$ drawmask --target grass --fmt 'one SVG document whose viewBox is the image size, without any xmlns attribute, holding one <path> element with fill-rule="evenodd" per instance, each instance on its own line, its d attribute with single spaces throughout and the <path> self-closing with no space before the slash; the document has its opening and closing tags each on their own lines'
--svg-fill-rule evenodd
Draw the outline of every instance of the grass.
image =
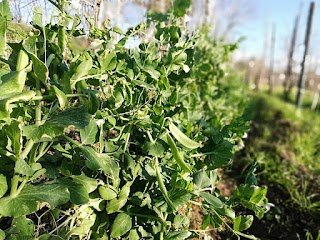
<svg viewBox="0 0 320 240">
<path fill-rule="evenodd" d="M 254 118 L 252 124 L 252 128 L 246 141 L 246 147 L 237 156 L 235 160 L 235 166 L 231 173 L 236 176 L 240 170 L 243 171 L 254 162 L 258 162 L 258 168 L 257 172 L 259 183 L 268 186 L 268 197 L 270 202 L 274 204 L 264 219 L 255 221 L 255 225 L 251 227 L 250 233 L 254 234 L 262 239 L 317 239 L 320 229 L 320 184 L 319 180 L 320 166 L 320 113 L 309 110 L 308 105 L 304 105 L 304 108 L 297 110 L 292 102 L 284 102 L 279 93 L 277 92 L 273 95 L 263 94 L 255 95 L 254 94 L 251 107 L 254 112 Z"/>
</svg>

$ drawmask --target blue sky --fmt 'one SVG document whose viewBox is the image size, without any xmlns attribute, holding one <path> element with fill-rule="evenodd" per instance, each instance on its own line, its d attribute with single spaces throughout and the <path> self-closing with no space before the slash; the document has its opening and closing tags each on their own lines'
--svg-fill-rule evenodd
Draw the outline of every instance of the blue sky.
<svg viewBox="0 0 320 240">
<path fill-rule="evenodd" d="M 276 26 L 276 65 L 281 68 L 286 62 L 286 57 L 288 49 L 295 16 L 300 12 L 301 16 L 298 33 L 297 46 L 297 51 L 294 58 L 299 61 L 304 48 L 303 46 L 306 23 L 310 1 L 308 0 L 251 0 L 247 2 L 253 1 L 254 7 L 254 11 L 234 30 L 234 37 L 245 36 L 246 40 L 240 45 L 240 56 L 247 58 L 254 56 L 255 58 L 262 56 L 265 35 L 267 34 L 269 43 L 271 36 L 271 28 L 273 22 Z M 313 27 L 312 31 L 310 53 L 313 61 L 319 61 L 320 57 L 320 0 L 315 0 L 316 6 L 313 22 Z"/>
</svg>

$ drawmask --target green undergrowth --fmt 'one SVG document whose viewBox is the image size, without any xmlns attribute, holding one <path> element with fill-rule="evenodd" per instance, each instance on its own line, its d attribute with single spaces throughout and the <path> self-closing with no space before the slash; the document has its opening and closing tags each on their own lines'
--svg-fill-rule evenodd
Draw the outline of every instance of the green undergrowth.
<svg viewBox="0 0 320 240">
<path fill-rule="evenodd" d="M 268 186 L 268 198 L 270 202 L 274 204 L 264 219 L 255 222 L 250 232 L 263 239 L 317 239 L 320 224 L 319 220 L 320 210 L 320 199 L 319 195 L 320 189 L 319 177 L 320 169 L 320 133 L 319 129 L 320 115 L 307 109 L 297 110 L 292 103 L 285 102 L 276 95 L 259 94 L 253 96 L 251 109 L 255 112 L 252 124 L 252 128 L 245 143 L 246 147 L 237 157 L 236 166 L 233 170 L 245 169 L 253 163 L 257 161 L 258 165 L 257 175 L 259 184 L 264 184 Z"/>
</svg>

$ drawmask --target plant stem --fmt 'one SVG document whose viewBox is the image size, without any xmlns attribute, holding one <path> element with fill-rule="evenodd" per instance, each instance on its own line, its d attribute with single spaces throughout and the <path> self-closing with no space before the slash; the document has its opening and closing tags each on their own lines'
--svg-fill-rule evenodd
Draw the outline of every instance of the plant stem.
<svg viewBox="0 0 320 240">
<path fill-rule="evenodd" d="M 14 175 L 12 179 L 11 185 L 10 196 L 12 196 L 16 195 L 17 190 L 19 181 L 19 175 Z"/>
<path fill-rule="evenodd" d="M 124 152 L 126 152 L 128 145 L 128 144 L 130 137 L 132 126 L 133 125 L 130 125 L 127 133 L 126 134 L 125 141 L 124 150 L 123 148 Z"/>
<path fill-rule="evenodd" d="M 20 160 L 24 160 L 27 156 L 31 150 L 34 144 L 34 141 L 31 139 L 29 139 L 25 146 L 24 150 L 21 152 L 20 156 Z"/>
<path fill-rule="evenodd" d="M 19 194 L 27 182 L 27 179 L 24 179 L 18 188 L 15 194 L 17 194 L 15 195 Z"/>
<path fill-rule="evenodd" d="M 38 126 L 40 126 L 41 122 L 41 101 L 39 100 L 36 101 L 35 118 L 35 124 Z M 41 96 L 41 85 L 40 80 L 37 79 L 36 82 L 36 96 Z"/>
<path fill-rule="evenodd" d="M 81 144 L 80 143 L 65 135 L 61 136 L 65 139 L 78 147 L 81 147 Z"/>
</svg>

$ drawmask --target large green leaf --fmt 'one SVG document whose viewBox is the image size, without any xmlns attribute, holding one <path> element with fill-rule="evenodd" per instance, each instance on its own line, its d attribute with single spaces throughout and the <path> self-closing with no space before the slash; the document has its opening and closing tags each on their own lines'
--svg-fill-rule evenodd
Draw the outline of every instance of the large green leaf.
<svg viewBox="0 0 320 240">
<path fill-rule="evenodd" d="M 7 180 L 5 176 L 1 174 L 0 175 L 0 198 L 7 192 L 8 188 Z"/>
<path fill-rule="evenodd" d="M 104 72 L 111 71 L 115 69 L 116 68 L 117 60 L 117 56 L 115 52 L 111 52 L 104 55 L 100 61 L 101 70 Z"/>
<path fill-rule="evenodd" d="M 87 160 L 86 163 L 87 167 L 92 170 L 103 170 L 103 172 L 112 176 L 113 177 L 117 177 L 119 173 L 120 169 L 118 165 L 116 164 L 115 160 L 111 158 L 108 154 L 101 154 L 95 151 L 93 148 L 85 146 L 80 147 L 80 148 L 83 154 Z"/>
<path fill-rule="evenodd" d="M 23 41 L 23 48 L 25 49 L 29 56 L 31 61 L 32 61 L 33 73 L 33 75 L 36 79 L 37 80 L 41 81 L 44 85 L 47 85 L 47 81 L 49 73 L 48 69 L 44 62 L 39 59 L 37 55 L 37 49 L 36 45 L 37 39 L 38 36 L 34 35 L 29 37 Z"/>
<path fill-rule="evenodd" d="M 72 76 L 70 80 L 71 85 L 74 89 L 76 83 L 80 81 L 82 77 L 83 77 L 88 74 L 91 69 L 93 65 L 92 60 L 91 58 L 90 58 L 86 60 L 81 62 L 77 67 L 74 74 Z"/>
<path fill-rule="evenodd" d="M 7 0 L 2 0 L 4 1 L 0 2 L 0 16 L 5 18 L 7 21 L 11 21 L 12 19 L 12 13 L 11 13 L 9 4 Z"/>
<path fill-rule="evenodd" d="M 215 196 L 214 196 L 211 194 L 205 192 L 201 192 L 200 195 L 205 201 L 215 208 L 222 208 L 223 206 L 223 204 L 221 200 Z"/>
<path fill-rule="evenodd" d="M 114 238 L 118 238 L 122 236 L 127 233 L 131 229 L 132 225 L 132 219 L 128 214 L 124 213 L 119 213 L 121 214 L 118 214 L 113 223 L 111 229 L 111 237 Z"/>
<path fill-rule="evenodd" d="M 13 96 L 22 92 L 25 85 L 25 84 L 27 73 L 26 69 L 22 69 L 21 71 L 11 71 L 6 74 L 2 75 L 0 78 L 0 89 L 1 87 L 0 100 L 5 99 Z"/>
<path fill-rule="evenodd" d="M 42 138 L 47 138 L 52 139 L 56 137 L 60 136 L 64 134 L 64 130 L 70 126 L 74 126 L 80 129 L 84 128 L 88 124 L 90 120 L 90 116 L 84 108 L 71 108 L 73 109 L 68 109 L 62 112 L 59 112 L 51 115 L 47 121 L 43 125 L 39 126 L 35 125 L 25 126 L 23 129 L 23 135 L 31 139 L 35 140 L 39 140 Z"/>
<path fill-rule="evenodd" d="M 30 214 L 46 206 L 52 209 L 69 201 L 70 195 L 68 188 L 60 184 L 43 184 L 34 186 L 28 183 L 19 194 L 2 198 L 0 200 L 0 215 L 3 216 L 16 217 L 25 215 Z"/>
<path fill-rule="evenodd" d="M 84 204 L 88 202 L 89 202 L 89 194 L 86 188 L 83 184 L 77 182 L 71 179 L 65 178 L 61 178 L 57 181 L 60 183 L 66 187 L 67 187 L 70 193 L 70 201 L 75 204 Z"/>
<path fill-rule="evenodd" d="M 94 144 L 96 140 L 96 136 L 98 132 L 98 127 L 95 121 L 91 120 L 88 125 L 82 129 L 80 131 L 80 135 L 82 144 L 90 144 L 88 145 Z"/>
<path fill-rule="evenodd" d="M 207 174 L 205 170 L 200 170 L 202 171 L 197 172 L 194 177 L 194 182 L 199 189 L 201 189 L 209 187 L 211 185 L 211 181 Z"/>
<path fill-rule="evenodd" d="M 3 127 L 2 130 L 7 137 L 9 140 L 10 138 L 10 146 L 7 146 L 7 149 L 14 153 L 15 155 L 19 156 L 20 150 L 21 152 L 22 136 L 22 128 L 20 122 L 16 121 L 17 120 L 12 120 L 10 124 Z"/>
<path fill-rule="evenodd" d="M 98 184 L 96 179 L 92 178 L 91 178 L 87 176 L 83 173 L 80 174 L 82 175 L 72 175 L 71 177 L 74 181 L 83 185 L 86 189 L 88 193 L 90 193 L 97 189 Z"/>
<path fill-rule="evenodd" d="M 33 240 L 34 238 L 34 224 L 32 220 L 27 218 L 24 216 L 19 216 L 21 217 L 14 218 L 12 222 L 11 227 L 6 231 L 8 238 L 6 239 L 11 240 L 21 240 L 19 239 L 28 240 Z"/>
<path fill-rule="evenodd" d="M 25 160 L 19 160 L 17 161 L 16 161 L 14 170 L 16 174 L 17 173 L 25 176 L 31 177 L 29 176 L 32 176 L 34 172 L 31 167 L 27 164 Z"/>
<path fill-rule="evenodd" d="M 35 6 L 33 9 L 33 14 L 32 23 L 35 25 L 39 25 L 37 26 L 41 27 L 43 26 L 42 22 L 43 18 L 42 20 L 43 17 L 42 8 L 38 6 Z"/>
</svg>

